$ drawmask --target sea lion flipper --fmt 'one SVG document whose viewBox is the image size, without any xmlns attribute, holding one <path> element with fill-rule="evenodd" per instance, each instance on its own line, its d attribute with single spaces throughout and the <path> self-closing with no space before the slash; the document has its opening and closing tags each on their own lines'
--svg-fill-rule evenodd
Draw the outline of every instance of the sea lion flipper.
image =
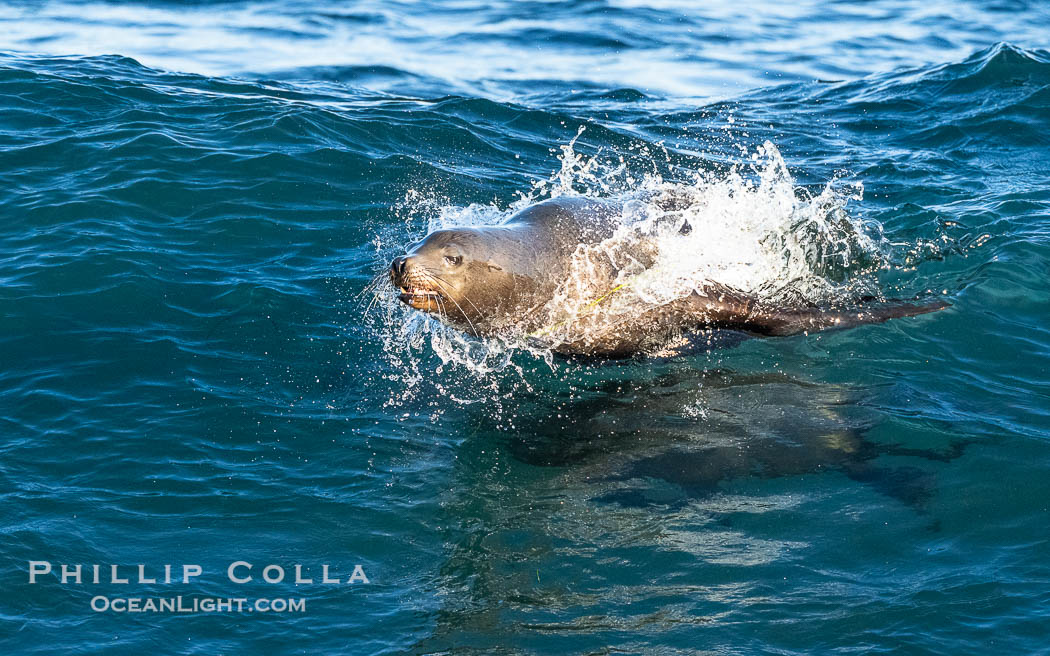
<svg viewBox="0 0 1050 656">
<path fill-rule="evenodd" d="M 755 325 L 763 329 L 763 334 L 774 335 L 789 335 L 814 331 L 847 328 L 867 324 L 881 323 L 891 319 L 908 317 L 931 312 L 948 307 L 948 303 L 941 301 L 922 303 L 909 303 L 898 301 L 892 301 L 877 305 L 867 305 L 851 310 L 823 310 L 818 308 L 795 310 L 790 309 L 773 312 L 758 313 L 754 321 Z"/>
<path fill-rule="evenodd" d="M 765 306 L 752 297 L 730 290 L 719 289 L 703 295 L 696 293 L 678 302 L 678 316 L 700 328 L 724 328 L 768 336 L 784 336 L 823 330 L 845 328 L 866 324 L 881 323 L 891 319 L 908 317 L 935 311 L 950 306 L 947 302 L 940 300 L 914 303 L 894 301 L 877 304 L 867 304 L 851 310 L 825 309 L 815 307 L 783 308 Z"/>
</svg>

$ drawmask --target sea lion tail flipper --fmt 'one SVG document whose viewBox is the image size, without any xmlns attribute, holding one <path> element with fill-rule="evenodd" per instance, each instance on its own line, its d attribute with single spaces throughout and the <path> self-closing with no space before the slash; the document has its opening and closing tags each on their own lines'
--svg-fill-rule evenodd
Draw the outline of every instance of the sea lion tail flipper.
<svg viewBox="0 0 1050 656">
<path fill-rule="evenodd" d="M 892 301 L 874 305 L 864 305 L 854 310 L 836 310 L 816 308 L 788 308 L 764 307 L 753 298 L 731 290 L 721 290 L 706 295 L 694 294 L 679 302 L 678 310 L 685 312 L 696 327 L 723 328 L 769 336 L 784 336 L 830 329 L 847 328 L 865 324 L 881 323 L 891 319 L 914 316 L 940 310 L 950 305 L 941 299 L 925 302 Z"/>
<path fill-rule="evenodd" d="M 754 312 L 747 322 L 754 331 L 769 335 L 783 336 L 823 330 L 849 328 L 861 325 L 880 323 L 893 319 L 909 317 L 936 311 L 948 307 L 948 303 L 940 299 L 928 302 L 916 303 L 892 301 L 876 305 L 863 306 L 853 310 L 825 310 L 817 308 L 775 310 L 761 310 Z"/>
</svg>

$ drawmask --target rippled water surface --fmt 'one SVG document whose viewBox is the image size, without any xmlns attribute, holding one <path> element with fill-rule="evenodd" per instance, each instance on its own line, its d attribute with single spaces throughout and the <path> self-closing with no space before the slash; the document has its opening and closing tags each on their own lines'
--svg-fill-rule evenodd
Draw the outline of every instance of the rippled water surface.
<svg viewBox="0 0 1050 656">
<path fill-rule="evenodd" d="M 1050 328 L 1050 63 L 1047 4 L 1033 1 L 716 3 L 628 2 L 172 2 L 11 2 L 0 8 L 0 570 L 0 649 L 5 653 L 718 653 L 1040 653 L 1050 637 Z M 774 280 L 783 298 L 808 297 L 814 281 L 889 297 L 939 296 L 952 304 L 938 313 L 843 331 L 767 340 L 715 335 L 710 351 L 613 363 L 573 362 L 512 345 L 472 341 L 400 306 L 376 280 L 392 256 L 434 226 L 499 221 L 519 205 L 560 193 L 618 198 L 648 187 L 698 196 L 693 237 L 672 262 L 700 257 L 741 286 Z M 305 598 L 304 613 L 122 613 L 92 611 L 94 596 Z M 27 579 L 31 560 L 85 565 L 85 583 Z M 199 564 L 205 573 L 191 584 L 135 581 L 137 563 L 163 576 L 163 565 Z M 307 566 L 314 584 L 263 583 L 261 568 Z M 320 584 L 325 562 L 344 580 L 360 564 L 370 583 Z M 238 559 L 255 564 L 252 583 L 230 583 L 225 567 Z M 128 585 L 108 582 L 110 563 L 133 577 Z M 87 582 L 94 563 L 103 565 L 103 583 Z"/>
</svg>

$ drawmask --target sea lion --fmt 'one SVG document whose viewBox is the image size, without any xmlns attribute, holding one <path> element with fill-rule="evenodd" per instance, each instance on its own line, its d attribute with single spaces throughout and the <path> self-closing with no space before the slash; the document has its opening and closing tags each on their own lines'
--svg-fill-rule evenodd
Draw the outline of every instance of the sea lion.
<svg viewBox="0 0 1050 656">
<path fill-rule="evenodd" d="M 475 336 L 523 336 L 562 355 L 619 358 L 657 349 L 691 331 L 706 329 L 729 329 L 762 336 L 782 336 L 831 328 L 842 328 L 931 312 L 947 306 L 945 302 L 908 303 L 893 301 L 846 310 L 816 307 L 771 307 L 753 296 L 713 283 L 675 300 L 613 315 L 600 313 L 603 302 L 626 285 L 616 283 L 618 270 L 615 262 L 590 273 L 585 292 L 595 299 L 584 307 L 595 311 L 575 313 L 561 323 L 572 323 L 571 330 L 553 329 L 549 305 L 570 274 L 573 260 L 581 245 L 595 245 L 611 238 L 622 225 L 622 205 L 588 198 L 559 198 L 530 205 L 499 225 L 436 230 L 408 248 L 407 253 L 394 259 L 390 268 L 391 283 L 400 290 L 399 299 L 412 308 L 439 316 L 444 322 Z M 628 258 L 644 267 L 651 264 L 652 251 L 640 237 Z M 680 231 L 686 235 L 690 227 L 684 223 Z"/>
</svg>

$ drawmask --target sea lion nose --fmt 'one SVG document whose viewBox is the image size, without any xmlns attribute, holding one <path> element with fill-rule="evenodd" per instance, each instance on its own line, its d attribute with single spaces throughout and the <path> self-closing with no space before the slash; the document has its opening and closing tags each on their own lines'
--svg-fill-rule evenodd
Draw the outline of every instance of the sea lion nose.
<svg viewBox="0 0 1050 656">
<path fill-rule="evenodd" d="M 405 275 L 408 257 L 404 256 L 398 256 L 392 261 L 391 270 L 391 277 L 396 282 Z"/>
</svg>

